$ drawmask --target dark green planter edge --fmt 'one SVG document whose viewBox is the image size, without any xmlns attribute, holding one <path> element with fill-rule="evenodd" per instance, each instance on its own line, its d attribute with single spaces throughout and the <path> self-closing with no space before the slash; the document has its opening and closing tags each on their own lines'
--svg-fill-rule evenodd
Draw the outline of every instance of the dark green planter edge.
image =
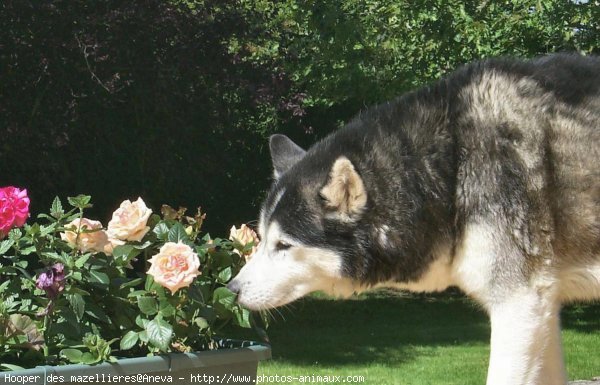
<svg viewBox="0 0 600 385">
<path fill-rule="evenodd" d="M 140 377 L 140 381 L 130 381 L 112 382 L 118 384 L 159 383 L 155 381 L 148 381 L 147 376 L 170 376 L 174 382 L 164 381 L 164 383 L 189 384 L 191 375 L 208 376 L 222 376 L 224 381 L 225 376 L 229 376 L 232 384 L 255 384 L 258 362 L 271 359 L 271 349 L 269 345 L 248 341 L 224 340 L 218 344 L 223 347 L 217 350 L 188 353 L 173 353 L 149 357 L 123 358 L 114 363 L 103 363 L 96 365 L 82 365 L 78 364 L 57 366 L 39 366 L 34 368 L 0 373 L 0 384 L 42 385 L 49 384 L 70 384 L 72 376 L 115 376 L 131 376 L 148 375 L 144 377 Z M 48 381 L 52 378 L 63 377 L 64 381 Z M 107 380 L 96 382 L 86 383 L 107 383 Z M 235 378 L 243 380 L 234 382 Z M 14 381 L 21 378 L 23 381 Z"/>
</svg>

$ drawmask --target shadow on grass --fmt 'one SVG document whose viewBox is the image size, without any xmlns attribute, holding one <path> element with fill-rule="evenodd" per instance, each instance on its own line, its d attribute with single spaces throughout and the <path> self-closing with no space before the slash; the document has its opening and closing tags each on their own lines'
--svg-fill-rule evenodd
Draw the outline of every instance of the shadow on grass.
<svg viewBox="0 0 600 385">
<path fill-rule="evenodd" d="M 452 294 L 422 296 L 401 294 L 395 292 L 383 291 L 371 293 L 351 300 L 338 300 L 310 297 L 299 301 L 287 308 L 274 312 L 274 319 L 269 326 L 268 333 L 273 348 L 273 357 L 297 364 L 346 365 L 373 363 L 384 365 L 396 365 L 428 353 L 421 347 L 472 344 L 486 344 L 490 338 L 487 316 L 470 301 L 461 296 Z"/>
<path fill-rule="evenodd" d="M 570 329 L 584 333 L 596 333 L 600 332 L 600 302 L 588 304 L 577 304 L 566 306 L 561 314 L 562 329 Z"/>
<path fill-rule="evenodd" d="M 456 291 L 450 291 L 435 295 L 422 295 L 383 290 L 370 293 L 348 300 L 333 300 L 323 296 L 313 296 L 300 300 L 285 308 L 273 311 L 273 319 L 269 326 L 268 333 L 272 347 L 273 358 L 295 364 L 337 366 L 375 363 L 387 366 L 394 366 L 431 353 L 433 347 L 485 345 L 489 344 L 490 328 L 487 315 L 475 303 Z M 600 329 L 600 304 L 586 305 L 572 305 L 565 308 L 562 313 L 563 328 L 588 333 L 597 333 Z M 250 331 L 244 338 L 257 339 Z"/>
</svg>

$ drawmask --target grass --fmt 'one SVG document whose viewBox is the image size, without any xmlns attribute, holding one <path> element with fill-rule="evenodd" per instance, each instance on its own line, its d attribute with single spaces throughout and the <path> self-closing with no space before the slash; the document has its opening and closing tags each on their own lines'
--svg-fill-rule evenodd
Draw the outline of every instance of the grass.
<svg viewBox="0 0 600 385">
<path fill-rule="evenodd" d="M 306 383 L 299 376 L 341 376 L 342 381 L 348 376 L 362 376 L 365 384 L 392 385 L 416 385 L 425 384 L 464 385 L 485 383 L 489 346 L 489 323 L 485 313 L 462 295 L 451 293 L 433 296 L 411 295 L 387 291 L 379 291 L 348 300 L 333 300 L 319 296 L 304 299 L 276 314 L 267 332 L 272 346 L 273 359 L 260 364 L 258 374 L 266 376 L 284 376 L 299 377 L 292 384 Z M 563 312 L 563 340 L 569 379 L 587 379 L 600 375 L 600 305 L 580 305 L 567 307 Z"/>
</svg>

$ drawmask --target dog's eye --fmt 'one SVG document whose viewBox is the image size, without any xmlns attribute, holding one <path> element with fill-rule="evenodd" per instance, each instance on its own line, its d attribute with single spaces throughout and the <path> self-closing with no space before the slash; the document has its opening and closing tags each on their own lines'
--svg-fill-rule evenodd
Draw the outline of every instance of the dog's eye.
<svg viewBox="0 0 600 385">
<path fill-rule="evenodd" d="M 275 247 L 277 251 L 281 251 L 289 249 L 291 246 L 290 244 L 282 241 L 278 241 Z"/>
</svg>

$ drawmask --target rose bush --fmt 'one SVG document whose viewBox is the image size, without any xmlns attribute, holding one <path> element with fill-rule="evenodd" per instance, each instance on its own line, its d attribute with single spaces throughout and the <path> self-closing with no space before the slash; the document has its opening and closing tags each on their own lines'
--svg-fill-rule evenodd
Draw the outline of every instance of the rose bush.
<svg viewBox="0 0 600 385">
<path fill-rule="evenodd" d="M 176 210 L 164 205 L 159 216 L 153 213 L 140 197 L 136 202 L 124 201 L 115 212 L 105 229 L 100 222 L 84 217 L 85 212 L 91 205 L 89 196 L 78 196 L 67 199 L 71 208 L 66 210 L 58 197 L 54 200 L 49 214 L 40 214 L 35 223 L 27 223 L 29 202 L 26 190 L 11 188 L 0 189 L 1 230 L 0 251 L 0 364 L 4 370 L 41 365 L 55 365 L 65 363 L 94 363 L 114 360 L 119 357 L 139 356 L 164 352 L 201 350 L 216 347 L 215 339 L 222 328 L 229 324 L 245 327 L 256 326 L 250 312 L 236 304 L 235 295 L 224 286 L 240 269 L 248 252 L 258 240 L 212 238 L 200 232 L 205 215 L 199 209 L 194 216 L 187 216 L 184 208 Z"/>
</svg>

